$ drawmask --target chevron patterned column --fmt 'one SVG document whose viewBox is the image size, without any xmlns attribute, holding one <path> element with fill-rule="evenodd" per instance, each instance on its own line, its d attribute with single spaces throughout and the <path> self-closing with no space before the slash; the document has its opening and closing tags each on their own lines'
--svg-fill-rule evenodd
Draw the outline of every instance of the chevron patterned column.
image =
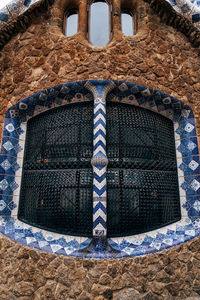
<svg viewBox="0 0 200 300">
<path fill-rule="evenodd" d="M 106 197 L 106 173 L 108 161 L 106 153 L 106 94 L 116 85 L 112 82 L 102 81 L 88 81 L 85 86 L 93 93 L 94 99 L 94 118 L 93 141 L 93 156 L 91 162 L 93 169 L 93 236 L 106 236 L 107 232 L 107 212 L 106 208 L 107 204 Z"/>
</svg>

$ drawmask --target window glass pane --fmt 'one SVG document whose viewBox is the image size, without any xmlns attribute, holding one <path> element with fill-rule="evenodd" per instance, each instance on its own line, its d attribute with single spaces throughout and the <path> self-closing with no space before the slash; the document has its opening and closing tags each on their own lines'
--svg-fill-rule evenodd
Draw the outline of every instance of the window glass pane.
<svg viewBox="0 0 200 300">
<path fill-rule="evenodd" d="M 27 129 L 23 175 L 20 196 L 19 219 L 35 226 L 61 233 L 82 235 L 83 236 L 91 236 L 92 232 L 92 185 L 93 175 L 92 171 L 91 160 L 93 153 L 93 102 L 86 101 L 81 103 L 76 103 L 51 109 L 30 119 L 27 124 Z"/>
<path fill-rule="evenodd" d="M 109 163 L 107 173 L 107 231 L 108 237 L 129 235 L 136 234 L 155 229 L 180 220 L 180 214 L 179 193 L 177 177 L 177 170 L 176 155 L 173 130 L 173 122 L 163 116 L 149 110 L 132 105 L 128 105 L 120 103 L 107 102 L 106 107 L 106 119 L 107 137 L 106 146 Z"/>
<path fill-rule="evenodd" d="M 121 14 L 121 18 L 122 32 L 126 35 L 133 35 L 134 33 L 133 21 L 133 17 L 129 14 L 127 13 L 123 13 Z"/>
<path fill-rule="evenodd" d="M 72 13 L 74 14 L 68 15 L 68 17 L 66 19 L 65 32 L 66 36 L 71 36 L 77 33 L 78 29 L 78 14 L 76 13 Z"/>
<path fill-rule="evenodd" d="M 90 12 L 90 41 L 93 45 L 98 46 L 102 46 L 106 45 L 109 41 L 110 32 L 109 25 L 109 6 L 104 2 L 96 2 L 91 5 Z"/>
</svg>

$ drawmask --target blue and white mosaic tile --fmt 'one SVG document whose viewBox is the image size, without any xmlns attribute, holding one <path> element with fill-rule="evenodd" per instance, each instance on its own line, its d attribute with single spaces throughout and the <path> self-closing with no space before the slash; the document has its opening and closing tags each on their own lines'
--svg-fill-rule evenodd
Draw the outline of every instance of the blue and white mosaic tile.
<svg viewBox="0 0 200 300">
<path fill-rule="evenodd" d="M 22 171 L 23 157 L 27 120 L 34 116 L 54 107 L 80 101 L 91 101 L 94 97 L 87 87 L 86 81 L 70 83 L 54 87 L 40 92 L 32 96 L 21 101 L 9 109 L 6 114 L 0 158 L 0 232 L 21 243 L 42 250 L 54 253 L 79 257 L 109 258 L 113 257 L 118 258 L 147 254 L 163 250 L 182 243 L 200 235 L 200 163 L 195 126 L 194 116 L 190 108 L 181 101 L 154 89 L 126 82 L 108 81 L 90 81 L 89 84 L 98 88 L 98 94 L 109 86 L 113 86 L 111 90 L 104 91 L 107 101 L 118 101 L 140 106 L 161 114 L 173 120 L 177 153 L 177 162 L 179 178 L 180 198 L 182 216 L 181 220 L 175 223 L 153 231 L 133 236 L 108 239 L 104 236 L 96 236 L 92 239 L 88 238 L 68 236 L 45 231 L 26 224 L 17 219 L 17 215 Z M 106 220 L 106 207 L 101 203 L 96 203 L 97 207 L 95 213 L 99 210 L 101 217 Z M 102 132 L 98 138 L 102 139 Z"/>
</svg>

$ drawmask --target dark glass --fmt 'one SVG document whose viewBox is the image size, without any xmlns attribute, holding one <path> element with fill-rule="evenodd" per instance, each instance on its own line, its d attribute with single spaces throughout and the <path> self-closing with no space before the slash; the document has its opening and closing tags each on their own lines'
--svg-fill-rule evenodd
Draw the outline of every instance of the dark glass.
<svg viewBox="0 0 200 300">
<path fill-rule="evenodd" d="M 86 103 L 73 104 L 53 109 L 43 113 L 29 120 L 27 124 L 27 133 L 23 173 L 20 197 L 19 212 L 18 216 L 20 220 L 41 228 L 67 234 L 87 236 L 91 236 L 92 232 L 92 168 L 90 163 L 93 151 L 93 102 L 84 102 Z"/>
<path fill-rule="evenodd" d="M 181 216 L 180 211 L 179 194 L 177 172 L 175 147 L 172 121 L 160 115 L 153 112 L 136 106 L 117 103 L 107 102 L 107 153 L 109 161 L 107 175 L 107 220 L 108 236 L 132 235 L 155 229 L 179 220 Z"/>
</svg>

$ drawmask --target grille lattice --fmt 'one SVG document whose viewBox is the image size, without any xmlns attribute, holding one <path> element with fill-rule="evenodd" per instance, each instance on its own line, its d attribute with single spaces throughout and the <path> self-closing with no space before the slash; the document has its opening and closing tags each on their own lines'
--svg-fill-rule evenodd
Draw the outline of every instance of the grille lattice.
<svg viewBox="0 0 200 300">
<path fill-rule="evenodd" d="M 27 135 L 25 151 L 24 170 L 20 199 L 19 218 L 24 221 L 40 227 L 64 233 L 90 236 L 92 232 L 92 170 L 90 162 L 92 156 L 93 146 L 93 103 L 87 102 L 60 107 L 46 112 L 31 119 L 27 125 Z"/>
<path fill-rule="evenodd" d="M 109 161 L 107 178 L 108 192 L 108 236 L 129 235 L 139 233 L 157 228 L 176 221 L 180 219 L 180 211 L 175 150 L 172 121 L 160 115 L 142 108 L 124 104 L 107 102 L 107 152 Z"/>
</svg>

